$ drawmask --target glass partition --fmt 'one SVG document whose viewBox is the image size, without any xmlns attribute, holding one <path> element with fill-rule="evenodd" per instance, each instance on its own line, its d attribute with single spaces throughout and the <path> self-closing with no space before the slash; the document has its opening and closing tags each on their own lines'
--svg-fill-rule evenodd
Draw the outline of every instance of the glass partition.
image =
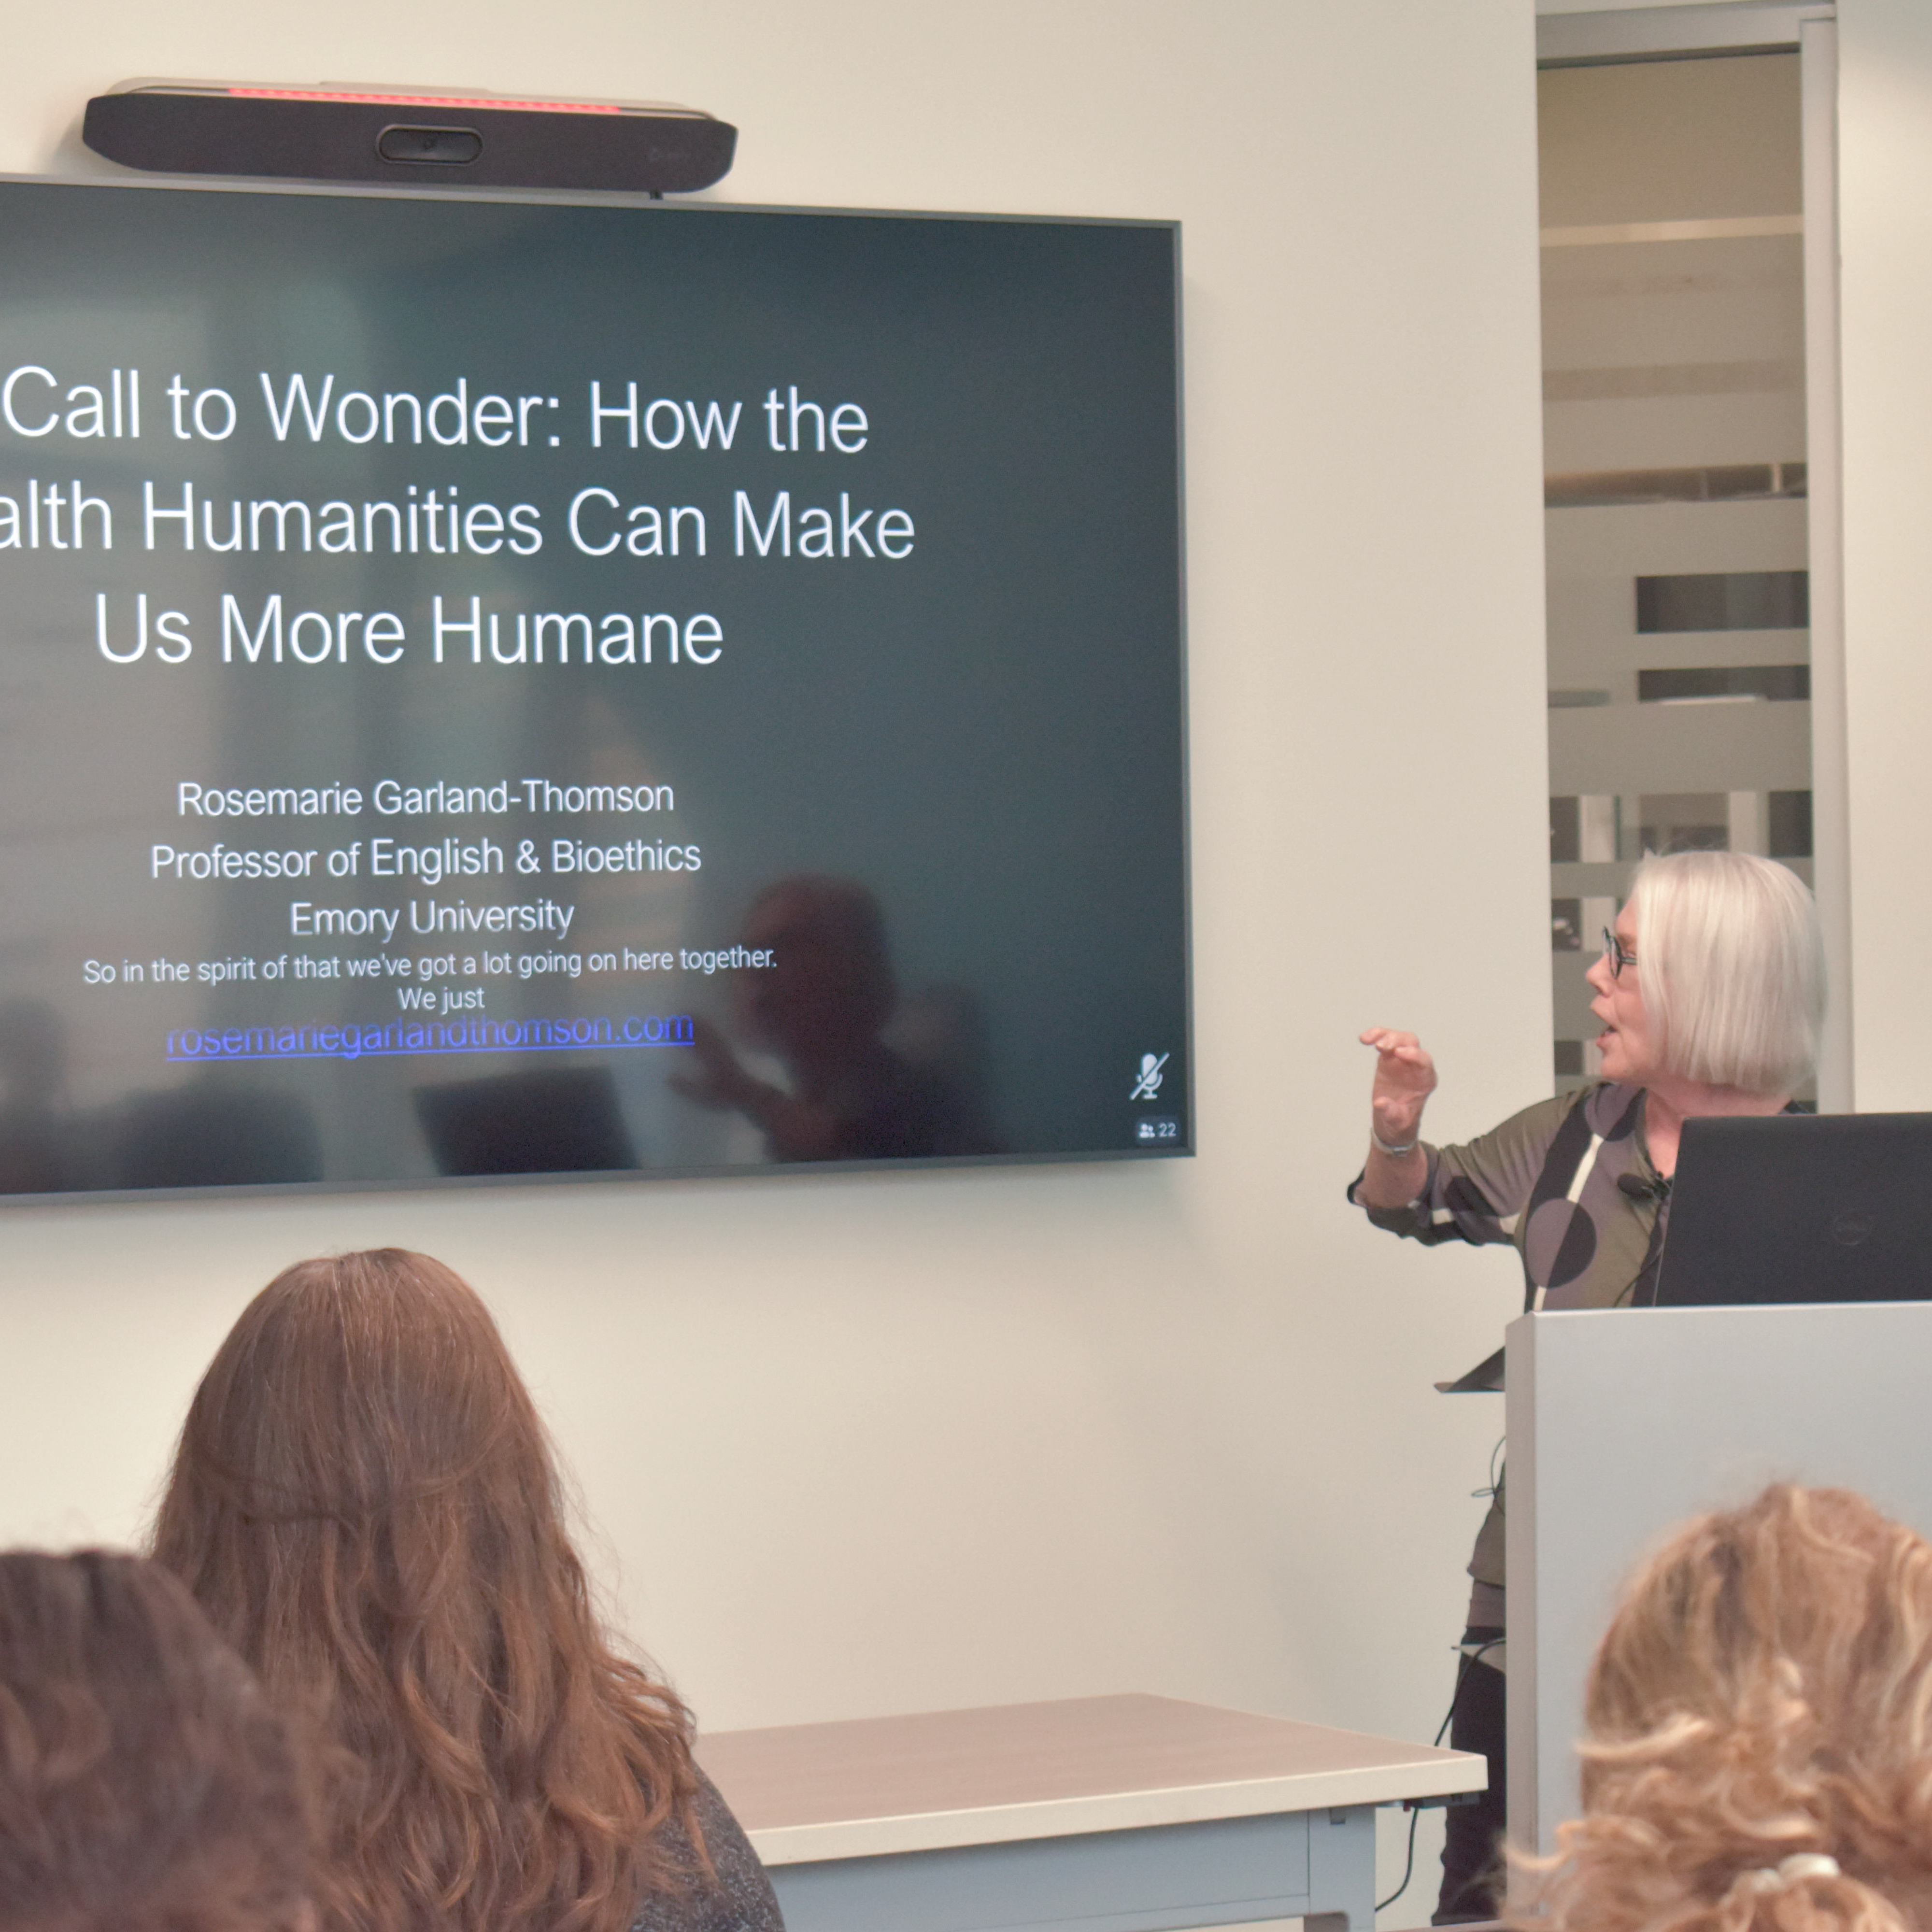
<svg viewBox="0 0 1932 1932">
<path fill-rule="evenodd" d="M 1540 74 L 1555 1079 L 1562 1090 L 1597 1072 L 1587 970 L 1615 916 L 1631 863 L 1648 850 L 1727 848 L 1774 856 L 1810 881 L 1813 844 L 1799 56 L 1795 52 L 1552 67 Z"/>
</svg>

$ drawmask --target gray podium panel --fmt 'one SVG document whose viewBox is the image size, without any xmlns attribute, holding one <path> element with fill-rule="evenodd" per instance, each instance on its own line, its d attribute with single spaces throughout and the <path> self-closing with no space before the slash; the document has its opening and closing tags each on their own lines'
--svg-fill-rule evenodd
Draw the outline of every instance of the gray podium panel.
<svg viewBox="0 0 1932 1932">
<path fill-rule="evenodd" d="M 1336 1915 L 1331 1932 L 1372 1932 L 1373 1808 L 1353 1807 L 1330 1811 L 1210 1821 L 893 1855 L 772 1866 L 770 1874 L 790 1932 L 1171 1932 L 1318 1912 Z"/>
<path fill-rule="evenodd" d="M 1696 1513 L 1742 1503 L 1774 1480 L 1856 1489 L 1887 1513 L 1932 1536 L 1932 1450 L 1925 1422 L 1932 1381 L 1932 1304 L 1914 1302 L 1774 1307 L 1679 1308 L 1548 1312 L 1519 1318 L 1508 1330 L 1508 1810 L 1512 1839 L 1549 1851 L 1556 1825 L 1579 1809 L 1576 1755 L 1588 1667 L 1624 1584 L 1639 1560 L 1670 1528 Z"/>
</svg>

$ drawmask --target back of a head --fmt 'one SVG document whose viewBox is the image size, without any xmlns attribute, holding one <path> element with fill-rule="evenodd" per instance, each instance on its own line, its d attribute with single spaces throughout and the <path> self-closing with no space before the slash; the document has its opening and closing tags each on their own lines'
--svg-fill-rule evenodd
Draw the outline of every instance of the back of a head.
<svg viewBox="0 0 1932 1932">
<path fill-rule="evenodd" d="M 1852 1492 L 1776 1485 L 1744 1508 L 1699 1519 L 1676 1533 L 1632 1583 L 1594 1660 L 1588 1695 L 1582 1780 L 1585 1816 L 1560 1828 L 1552 1859 L 1519 1858 L 1534 1900 L 1514 1922 L 1590 1932 L 1895 1932 L 1932 1926 L 1932 1546 Z"/>
<path fill-rule="evenodd" d="M 308 1924 L 308 1812 L 296 1750 L 246 1666 L 218 1637 L 177 1580 L 141 1558 L 95 1552 L 62 1557 L 15 1551 L 0 1555 L 0 1932 L 296 1932 Z"/>
<path fill-rule="evenodd" d="M 158 1540 L 171 1564 L 191 1550 L 199 1561 L 187 1579 L 199 1598 L 227 1612 L 261 1597 L 264 1580 L 244 1574 L 267 1564 L 260 1531 L 291 1538 L 360 1534 L 388 1545 L 388 1560 L 407 1565 L 421 1542 L 448 1538 L 534 1543 L 561 1535 L 556 1480 L 542 1426 L 486 1308 L 454 1273 L 429 1257 L 400 1250 L 376 1250 L 298 1263 L 281 1273 L 244 1310 L 204 1376 L 193 1401 L 160 1517 Z M 498 1563 L 515 1562 L 521 1551 L 495 1550 Z"/>
<path fill-rule="evenodd" d="M 314 1734 L 328 1856 L 316 1886 L 326 1932 L 400 1932 L 422 1923 L 502 1931 L 615 1932 L 653 1884 L 674 1882 L 655 1838 L 668 1816 L 687 1817 L 693 1783 L 686 1711 L 674 1695 L 606 1645 L 566 1528 L 559 1478 L 544 1430 L 486 1308 L 453 1272 L 425 1256 L 381 1250 L 300 1263 L 276 1278 L 242 1313 L 196 1392 L 156 1526 L 155 1556 L 182 1577 L 220 1630 Z"/>
<path fill-rule="evenodd" d="M 1629 900 L 1636 923 L 1638 968 L 1646 1010 L 1657 1029 L 1665 1069 L 1683 1078 L 1760 1095 L 1787 1094 L 1802 1084 L 1815 1065 L 1823 1022 L 1826 992 L 1822 932 L 1811 892 L 1789 868 L 1760 856 L 1726 851 L 1693 851 L 1647 857 L 1633 874 Z"/>
</svg>

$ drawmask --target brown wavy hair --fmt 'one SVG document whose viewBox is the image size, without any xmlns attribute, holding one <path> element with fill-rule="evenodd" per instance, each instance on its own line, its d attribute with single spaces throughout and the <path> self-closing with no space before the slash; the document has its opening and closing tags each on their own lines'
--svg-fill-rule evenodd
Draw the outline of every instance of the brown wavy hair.
<svg viewBox="0 0 1932 1932">
<path fill-rule="evenodd" d="M 1900 1932 L 1932 1926 L 1932 1546 L 1850 1492 L 1777 1485 L 1741 1510 L 1702 1517 L 1678 1532 L 1637 1576 L 1602 1643 L 1589 1682 L 1582 1757 L 1585 1816 L 1559 1828 L 1553 1857 L 1514 1860 L 1532 1895 L 1514 1925 L 1592 1932 Z M 1822 1870 L 1779 1866 L 1798 1854 L 1822 1854 L 1840 1868 Z"/>
<path fill-rule="evenodd" d="M 675 1694 L 606 1640 L 566 1530 L 560 1474 L 546 1432 L 487 1309 L 453 1271 L 427 1256 L 388 1249 L 300 1262 L 277 1276 L 244 1311 L 196 1390 L 158 1518 L 154 1554 L 185 1582 L 212 1621 L 312 1733 L 321 1783 L 325 1860 L 316 1888 L 326 1932 L 624 1932 L 652 1892 L 679 1889 L 704 1875 L 688 1712 Z"/>
<path fill-rule="evenodd" d="M 296 1932 L 308 1925 L 309 1818 L 305 1788 L 288 1731 L 241 1660 L 220 1640 L 180 1583 L 157 1566 L 129 1556 L 91 1550 L 67 1557 L 16 1551 L 0 1554 L 0 1927 L 6 1932 Z"/>
</svg>

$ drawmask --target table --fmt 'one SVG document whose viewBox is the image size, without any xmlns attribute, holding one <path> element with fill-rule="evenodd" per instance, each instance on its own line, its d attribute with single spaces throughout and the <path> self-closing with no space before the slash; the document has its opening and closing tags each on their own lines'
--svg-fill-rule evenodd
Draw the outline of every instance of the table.
<svg viewBox="0 0 1932 1932">
<path fill-rule="evenodd" d="M 697 1752 L 767 1864 L 790 1932 L 1035 1932 L 1078 1924 L 1081 1932 L 1169 1932 L 1294 1916 L 1309 1919 L 1311 1932 L 1372 1932 L 1376 1806 L 1482 1789 L 1487 1775 L 1482 1757 L 1156 1696 L 1129 1694 L 704 1735 Z"/>
</svg>

